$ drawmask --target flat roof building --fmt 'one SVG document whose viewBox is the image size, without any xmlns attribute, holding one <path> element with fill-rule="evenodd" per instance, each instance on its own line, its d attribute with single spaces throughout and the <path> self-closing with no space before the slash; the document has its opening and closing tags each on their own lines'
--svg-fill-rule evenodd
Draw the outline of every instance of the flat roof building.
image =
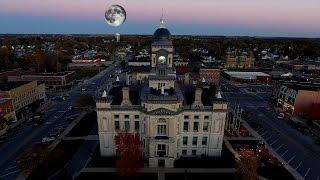
<svg viewBox="0 0 320 180">
<path fill-rule="evenodd" d="M 35 81 L 20 81 L 18 82 L 17 82 L 0 83 L 0 90 L 1 98 L 7 98 L 12 99 L 13 106 L 16 113 L 24 112 L 29 106 L 38 101 L 40 102 L 44 102 L 46 98 L 45 91 L 45 85 L 42 83 L 38 83 Z"/>
<path fill-rule="evenodd" d="M 275 101 L 276 105 L 282 109 L 285 112 L 293 116 L 304 118 L 310 120 L 315 120 L 320 119 L 320 84 L 318 83 L 305 82 L 291 81 L 278 81 L 274 83 L 272 97 Z"/>
<path fill-rule="evenodd" d="M 254 82 L 258 81 L 263 82 L 271 82 L 272 79 L 270 75 L 263 72 L 251 72 L 233 71 L 225 71 L 224 70 L 223 75 L 230 80 L 244 82 Z"/>
<path fill-rule="evenodd" d="M 8 81 L 36 81 L 40 83 L 45 83 L 45 85 L 48 89 L 59 90 L 65 89 L 71 87 L 76 79 L 76 75 L 75 71 L 64 71 L 66 72 L 50 73 L 44 73 L 30 74 L 26 74 L 19 76 L 8 76 Z"/>
</svg>

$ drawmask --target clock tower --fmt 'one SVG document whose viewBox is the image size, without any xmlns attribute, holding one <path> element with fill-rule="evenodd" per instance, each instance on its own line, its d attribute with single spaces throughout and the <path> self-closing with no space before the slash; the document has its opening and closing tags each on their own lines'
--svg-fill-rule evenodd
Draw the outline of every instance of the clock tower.
<svg viewBox="0 0 320 180">
<path fill-rule="evenodd" d="M 154 40 L 154 41 L 151 46 L 151 65 L 152 71 L 151 69 L 152 74 L 154 74 L 149 77 L 149 86 L 156 89 L 169 89 L 174 87 L 174 83 L 176 76 L 176 72 L 173 66 L 173 54 L 174 50 L 171 38 L 171 34 L 169 30 L 166 28 L 166 24 L 164 19 L 163 16 L 160 20 L 160 24 L 158 29 L 155 32 L 153 36 Z"/>
<path fill-rule="evenodd" d="M 171 68 L 173 67 L 173 45 L 171 39 L 171 35 L 170 31 L 166 28 L 165 21 L 163 18 L 161 18 L 159 27 L 155 32 L 153 38 L 154 36 L 154 41 L 151 46 L 151 54 L 152 52 L 151 61 L 151 65 L 152 67 L 156 67 L 158 65 L 166 65 Z"/>
</svg>

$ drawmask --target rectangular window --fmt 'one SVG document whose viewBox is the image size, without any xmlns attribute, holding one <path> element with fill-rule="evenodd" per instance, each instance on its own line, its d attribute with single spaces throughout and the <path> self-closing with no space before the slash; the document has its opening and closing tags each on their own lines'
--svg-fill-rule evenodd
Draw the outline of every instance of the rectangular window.
<svg viewBox="0 0 320 180">
<path fill-rule="evenodd" d="M 192 150 L 192 155 L 195 156 L 197 155 L 197 151 L 196 150 Z"/>
<path fill-rule="evenodd" d="M 206 120 L 209 120 L 209 116 L 204 116 L 205 121 Z"/>
<path fill-rule="evenodd" d="M 195 118 L 193 119 L 199 119 L 199 116 L 197 115 L 193 117 Z"/>
<path fill-rule="evenodd" d="M 125 129 L 124 127 L 125 131 L 130 131 L 130 121 L 125 121 Z"/>
<path fill-rule="evenodd" d="M 125 119 L 129 119 L 130 116 L 129 115 L 125 115 Z"/>
<path fill-rule="evenodd" d="M 182 150 L 182 155 L 185 155 L 183 156 L 187 155 L 187 150 Z"/>
<path fill-rule="evenodd" d="M 183 130 L 186 131 L 188 131 L 189 126 L 189 122 L 184 122 Z"/>
<path fill-rule="evenodd" d="M 202 145 L 207 145 L 207 143 L 208 137 L 203 137 L 202 140 Z"/>
<path fill-rule="evenodd" d="M 193 145 L 197 145 L 197 143 L 198 137 L 193 137 L 192 144 Z"/>
<path fill-rule="evenodd" d="M 157 134 L 162 136 L 167 135 L 166 130 L 166 125 L 162 124 L 160 125 L 158 125 L 157 128 Z"/>
<path fill-rule="evenodd" d="M 185 136 L 183 138 L 183 145 L 187 145 L 188 143 L 188 138 L 189 137 Z"/>
<path fill-rule="evenodd" d="M 115 121 L 115 130 L 120 130 L 120 122 L 119 121 Z"/>
<path fill-rule="evenodd" d="M 140 118 L 139 115 L 135 115 L 135 119 L 139 119 Z"/>
<path fill-rule="evenodd" d="M 140 129 L 140 122 L 139 121 L 135 121 L 135 131 L 139 131 Z"/>
<path fill-rule="evenodd" d="M 188 120 L 186 119 L 189 119 L 189 117 L 190 116 L 186 115 L 185 114 L 184 119 Z"/>
<path fill-rule="evenodd" d="M 166 155 L 166 145 L 164 144 L 158 144 L 157 153 L 158 156 L 163 157 Z"/>
<path fill-rule="evenodd" d="M 194 122 L 193 132 L 194 130 L 194 132 L 198 132 L 199 126 L 199 122 Z"/>
<path fill-rule="evenodd" d="M 116 119 L 119 119 L 119 115 L 114 115 L 115 120 Z"/>
<path fill-rule="evenodd" d="M 209 122 L 204 122 L 203 127 L 203 131 L 207 132 L 209 128 Z"/>
</svg>

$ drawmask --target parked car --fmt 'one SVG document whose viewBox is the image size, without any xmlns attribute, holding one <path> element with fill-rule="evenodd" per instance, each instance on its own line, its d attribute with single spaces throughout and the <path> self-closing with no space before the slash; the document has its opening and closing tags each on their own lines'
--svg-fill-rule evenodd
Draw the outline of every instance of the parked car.
<svg viewBox="0 0 320 180">
<path fill-rule="evenodd" d="M 43 138 L 42 139 L 42 144 L 47 144 L 55 140 L 57 138 L 53 137 L 45 137 Z"/>
<path fill-rule="evenodd" d="M 284 114 L 282 113 L 281 113 L 276 117 L 279 119 L 283 119 L 284 118 Z"/>
<path fill-rule="evenodd" d="M 53 131 L 55 132 L 50 132 L 48 136 L 49 137 L 56 137 L 60 136 L 60 133 L 57 131 Z"/>
</svg>

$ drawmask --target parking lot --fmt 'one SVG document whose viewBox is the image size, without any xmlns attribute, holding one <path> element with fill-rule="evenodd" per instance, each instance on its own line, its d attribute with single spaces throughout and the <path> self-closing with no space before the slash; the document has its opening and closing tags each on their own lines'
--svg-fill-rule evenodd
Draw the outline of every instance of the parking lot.
<svg viewBox="0 0 320 180">
<path fill-rule="evenodd" d="M 312 180 L 320 178 L 320 146 L 316 144 L 314 140 L 291 127 L 291 125 L 275 111 L 271 108 L 268 108 L 269 104 L 270 90 L 263 92 L 247 92 L 248 87 L 246 85 L 236 86 L 229 82 L 224 81 L 222 86 L 223 92 L 223 96 L 228 100 L 231 105 L 237 104 L 245 110 L 250 113 L 249 117 L 245 119 L 251 127 L 255 129 L 277 153 L 281 157 L 304 178 Z M 251 84 L 249 88 L 254 88 Z M 259 90 L 260 86 L 257 87 Z"/>
</svg>

